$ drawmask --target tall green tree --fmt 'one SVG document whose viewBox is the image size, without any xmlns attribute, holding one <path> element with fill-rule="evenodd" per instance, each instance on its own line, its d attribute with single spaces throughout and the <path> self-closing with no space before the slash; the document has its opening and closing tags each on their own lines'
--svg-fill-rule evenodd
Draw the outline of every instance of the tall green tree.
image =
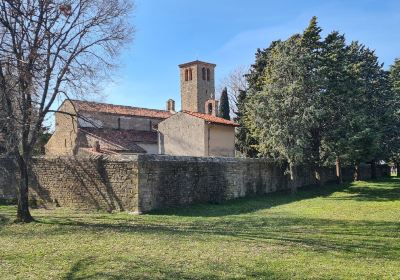
<svg viewBox="0 0 400 280">
<path fill-rule="evenodd" d="M 285 160 L 288 164 L 290 175 L 293 183 L 297 175 L 295 165 L 308 161 L 310 132 L 310 117 L 308 96 L 305 92 L 305 85 L 303 79 L 306 70 L 302 64 L 302 44 L 300 35 L 294 35 L 289 39 L 274 46 L 271 55 L 271 61 L 265 70 L 263 90 L 252 95 L 246 107 L 246 122 L 252 135 L 258 142 L 257 149 L 262 156 Z M 292 183 L 292 191 L 296 191 L 296 186 Z"/>
<path fill-rule="evenodd" d="M 237 130 L 236 137 L 236 148 L 243 156 L 252 158 L 262 156 L 259 152 L 257 139 L 254 138 L 250 132 L 250 128 L 245 120 L 247 103 L 253 94 L 262 90 L 264 85 L 264 72 L 271 60 L 272 51 L 276 45 L 280 43 L 280 41 L 273 41 L 268 48 L 262 49 L 257 49 L 255 56 L 255 62 L 250 66 L 249 73 L 245 75 L 247 84 L 247 88 L 241 91 L 237 98 L 235 116 L 236 114 L 235 121 L 241 125 Z"/>
<path fill-rule="evenodd" d="M 230 120 L 230 108 L 229 104 L 228 91 L 226 87 L 222 90 L 222 91 L 220 99 L 219 110 L 219 117 L 223 118 L 227 120 Z"/>
<path fill-rule="evenodd" d="M 356 168 L 355 178 L 360 179 L 359 166 L 360 162 L 370 162 L 375 163 L 380 152 L 379 148 L 383 134 L 385 111 L 384 107 L 386 103 L 387 93 L 385 84 L 387 83 L 386 75 L 374 52 L 358 42 L 352 42 L 349 47 L 349 60 L 352 89 L 352 98 L 349 105 L 353 112 L 349 129 L 348 146 L 347 154 L 349 163 L 354 164 Z"/>
<path fill-rule="evenodd" d="M 258 156 L 258 152 L 256 148 L 257 144 L 256 140 L 251 136 L 249 129 L 245 120 L 245 110 L 247 99 L 247 92 L 244 90 L 242 90 L 237 97 L 237 102 L 234 121 L 240 125 L 236 130 L 236 137 L 235 145 L 236 149 L 240 154 L 240 156 L 245 157 L 249 157 L 254 158 Z"/>
<path fill-rule="evenodd" d="M 331 165 L 334 161 L 336 165 L 336 175 L 340 184 L 343 182 L 341 170 L 341 165 L 343 158 L 347 151 L 348 142 L 349 122 L 353 113 L 351 106 L 352 84 L 348 69 L 348 49 L 345 42 L 345 37 L 337 32 L 332 32 L 325 38 L 321 55 L 322 61 L 320 74 L 322 78 L 322 91 L 319 106 L 321 109 L 321 146 L 322 160 L 324 164 Z"/>
<path fill-rule="evenodd" d="M 388 128 L 385 134 L 387 140 L 386 145 L 387 149 L 386 149 L 388 156 L 388 160 L 392 161 L 396 166 L 397 172 L 397 176 L 400 176 L 400 59 L 396 58 L 394 63 L 389 70 L 389 83 L 391 96 L 392 96 L 390 104 L 391 106 L 386 108 L 391 112 L 388 123 Z"/>
</svg>

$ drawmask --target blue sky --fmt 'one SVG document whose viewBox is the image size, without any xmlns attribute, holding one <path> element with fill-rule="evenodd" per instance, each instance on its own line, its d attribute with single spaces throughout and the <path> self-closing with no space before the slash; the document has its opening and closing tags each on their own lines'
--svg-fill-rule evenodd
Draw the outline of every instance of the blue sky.
<svg viewBox="0 0 400 280">
<path fill-rule="evenodd" d="M 104 89 L 104 96 L 100 101 L 118 104 L 152 108 L 164 109 L 166 100 L 171 97 L 177 101 L 177 109 L 180 109 L 179 76 L 178 64 L 198 59 L 217 64 L 216 73 L 217 83 L 236 67 L 250 65 L 254 60 L 254 54 L 257 48 L 266 48 L 272 40 L 283 39 L 304 29 L 313 15 L 317 16 L 324 35 L 333 30 L 345 33 L 348 41 L 357 40 L 376 50 L 377 54 L 386 67 L 392 63 L 395 57 L 400 57 L 400 0 L 365 0 L 309 1 L 229 0 L 204 0 L 200 1 L 184 0 L 136 0 L 136 6 L 132 20 L 136 29 L 135 38 L 128 48 L 124 50 L 120 58 L 120 68 L 116 71 L 114 81 Z"/>
</svg>

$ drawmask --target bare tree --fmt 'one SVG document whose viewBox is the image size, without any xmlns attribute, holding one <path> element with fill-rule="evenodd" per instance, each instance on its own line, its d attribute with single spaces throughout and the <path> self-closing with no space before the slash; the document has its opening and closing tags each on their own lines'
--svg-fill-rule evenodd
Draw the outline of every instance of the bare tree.
<svg viewBox="0 0 400 280">
<path fill-rule="evenodd" d="M 7 153 L 14 158 L 19 171 L 19 176 L 17 221 L 26 222 L 33 221 L 28 204 L 28 177 L 31 166 L 33 148 L 44 120 L 49 113 L 54 113 L 53 104 L 59 98 L 68 98 L 73 95 L 83 97 L 98 89 L 97 84 L 109 76 L 110 69 L 114 66 L 113 62 L 121 49 L 132 37 L 133 28 L 129 22 L 129 17 L 134 3 L 124 0 L 1 0 L 0 5 L 0 107 L 2 111 L 0 123 L 5 136 Z"/>
<path fill-rule="evenodd" d="M 230 106 L 230 110 L 234 115 L 237 110 L 238 97 L 241 91 L 247 90 L 247 81 L 245 75 L 248 74 L 248 67 L 244 66 L 239 66 L 234 69 L 224 78 L 220 81 L 219 86 L 219 92 L 222 92 L 222 89 L 226 87 L 228 91 L 229 100 Z"/>
</svg>

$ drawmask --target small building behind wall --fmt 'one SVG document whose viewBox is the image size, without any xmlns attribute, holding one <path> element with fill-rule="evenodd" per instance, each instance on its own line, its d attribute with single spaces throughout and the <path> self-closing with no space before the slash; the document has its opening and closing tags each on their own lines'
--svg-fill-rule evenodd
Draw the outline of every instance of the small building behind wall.
<svg viewBox="0 0 400 280">
<path fill-rule="evenodd" d="M 196 156 L 235 157 L 235 127 L 239 126 L 234 122 L 217 117 L 215 115 L 199 113 L 199 112 L 182 111 L 172 116 L 158 124 L 159 149 L 160 154 L 174 155 L 179 156 Z"/>
<path fill-rule="evenodd" d="M 73 100 L 65 100 L 55 115 L 55 132 L 46 145 L 46 155 L 51 156 L 70 156 L 90 154 L 144 154 L 142 153 L 154 154 L 158 153 L 157 133 L 154 129 L 153 126 L 172 115 L 171 111 L 135 107 L 83 101 Z M 173 101 L 169 100 L 168 102 L 173 106 Z"/>
</svg>

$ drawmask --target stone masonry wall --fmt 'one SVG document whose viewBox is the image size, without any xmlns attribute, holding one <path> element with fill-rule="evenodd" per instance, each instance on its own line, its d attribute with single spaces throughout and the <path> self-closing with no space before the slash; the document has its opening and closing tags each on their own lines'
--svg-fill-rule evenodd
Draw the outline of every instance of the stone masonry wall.
<svg viewBox="0 0 400 280">
<path fill-rule="evenodd" d="M 12 161 L 6 158 L 1 158 L 0 156 L 0 199 L 15 199 L 16 197 L 16 186 L 17 182 L 16 182 L 14 170 Z"/>
<path fill-rule="evenodd" d="M 110 211 L 115 210 L 142 213 L 153 210 L 205 202 L 220 202 L 241 197 L 261 195 L 290 188 L 288 176 L 285 172 L 285 167 L 273 162 L 257 159 L 182 157 L 146 155 L 136 156 L 115 156 L 92 158 L 75 158 L 71 157 L 59 158 L 35 158 L 33 166 L 33 173 L 31 177 L 30 190 L 31 196 L 41 204 L 50 204 L 66 207 L 86 210 L 91 209 Z M 11 168 L 11 162 L 7 159 L 0 159 L 0 198 L 15 198 L 15 187 L 16 181 Z M 297 187 L 317 184 L 314 173 L 311 169 L 298 167 L 298 179 L 295 183 Z M 334 167 L 321 170 L 320 184 L 336 180 Z M 369 179 L 371 175 L 371 169 L 369 165 L 362 165 L 361 170 L 362 179 Z M 377 176 L 389 176 L 389 168 L 386 166 L 378 166 Z M 353 176 L 353 168 L 343 169 L 344 179 L 351 180 Z"/>
<path fill-rule="evenodd" d="M 139 155 L 138 160 L 138 168 L 139 191 L 138 212 L 147 212 L 154 209 L 160 209 L 203 202 L 216 202 L 254 195 L 261 195 L 290 188 L 289 177 L 285 172 L 285 167 L 267 160 L 257 159 L 213 158 Z M 311 169 L 299 166 L 297 171 L 298 177 L 295 185 L 299 187 L 317 184 L 315 173 Z M 321 170 L 320 182 L 322 185 L 336 180 L 335 168 L 325 168 Z M 362 165 L 360 168 L 362 180 L 371 179 L 371 169 L 369 165 Z M 343 178 L 348 181 L 353 179 L 354 172 L 353 168 L 343 168 Z M 390 174 L 387 166 L 378 166 L 377 176 L 386 176 Z"/>
<path fill-rule="evenodd" d="M 40 204 L 48 205 L 50 204 L 84 210 L 100 210 L 111 211 L 115 210 L 128 211 L 136 211 L 137 205 L 138 182 L 137 179 L 137 157 L 133 156 L 104 157 L 102 158 L 75 158 L 71 157 L 51 158 L 45 157 L 35 158 L 33 164 L 33 171 L 30 182 L 30 196 Z M 0 174 L 0 190 L 4 190 L 9 193 L 11 189 L 15 189 L 15 180 L 11 173 L 4 172 Z M 6 164 L 10 167 L 10 161 L 2 160 L 0 163 L 5 171 L 4 165 Z M 10 196 L 15 195 L 15 190 Z"/>
</svg>

